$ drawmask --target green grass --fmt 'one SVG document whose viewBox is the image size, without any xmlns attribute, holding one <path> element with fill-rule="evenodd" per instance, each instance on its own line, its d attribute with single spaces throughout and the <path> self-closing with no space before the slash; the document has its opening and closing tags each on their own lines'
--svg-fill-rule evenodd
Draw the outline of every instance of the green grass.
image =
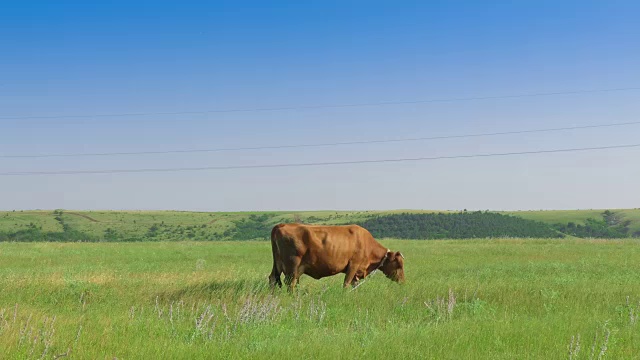
<svg viewBox="0 0 640 360">
<path fill-rule="evenodd" d="M 298 293 L 290 296 L 283 289 L 271 295 L 266 281 L 272 263 L 269 242 L 62 243 L 0 243 L 0 357 L 11 359 L 36 358 L 50 358 L 71 349 L 70 359 L 205 359 L 249 358 L 272 359 L 303 358 L 338 359 L 358 358 L 507 359 L 567 359 L 572 337 L 580 336 L 579 359 L 588 359 L 595 339 L 595 359 L 606 345 L 605 358 L 629 359 L 640 353 L 640 324 L 636 320 L 640 298 L 640 242 L 636 240 L 507 240 L 410 241 L 382 240 L 383 244 L 406 254 L 406 284 L 398 285 L 377 274 L 353 292 L 341 290 L 342 275 L 317 281 L 303 276 Z"/>
</svg>

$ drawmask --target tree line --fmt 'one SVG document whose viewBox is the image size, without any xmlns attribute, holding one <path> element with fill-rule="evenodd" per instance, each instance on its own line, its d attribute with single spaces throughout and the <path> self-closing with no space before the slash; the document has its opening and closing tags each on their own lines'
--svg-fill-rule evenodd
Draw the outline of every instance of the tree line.
<svg viewBox="0 0 640 360">
<path fill-rule="evenodd" d="M 454 239 L 477 238 L 504 237 L 535 238 L 561 238 L 562 234 L 543 223 L 514 216 L 488 212 L 465 212 L 454 213 L 434 213 L 418 214 L 406 213 L 373 217 L 359 224 L 369 230 L 375 238 L 385 238 L 416 239 L 422 240 L 433 239 Z"/>
</svg>

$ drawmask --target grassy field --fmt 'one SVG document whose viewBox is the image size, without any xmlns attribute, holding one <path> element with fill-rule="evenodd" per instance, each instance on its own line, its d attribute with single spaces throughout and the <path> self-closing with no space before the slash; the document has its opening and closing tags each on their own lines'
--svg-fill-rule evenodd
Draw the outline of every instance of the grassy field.
<svg viewBox="0 0 640 360">
<path fill-rule="evenodd" d="M 48 358 L 67 353 L 70 359 L 206 359 L 249 358 L 272 359 L 303 358 L 338 359 L 358 358 L 509 359 L 582 359 L 595 358 L 636 359 L 640 351 L 640 242 L 636 240 L 508 240 L 434 241 L 381 240 L 382 244 L 405 253 L 407 283 L 399 286 L 378 274 L 354 291 L 341 290 L 342 275 L 317 281 L 303 276 L 298 293 L 290 295 L 284 290 L 271 293 L 266 285 L 271 263 L 270 244 L 266 242 L 49 243 L 0 243 L 0 357 L 8 359 Z"/>
</svg>

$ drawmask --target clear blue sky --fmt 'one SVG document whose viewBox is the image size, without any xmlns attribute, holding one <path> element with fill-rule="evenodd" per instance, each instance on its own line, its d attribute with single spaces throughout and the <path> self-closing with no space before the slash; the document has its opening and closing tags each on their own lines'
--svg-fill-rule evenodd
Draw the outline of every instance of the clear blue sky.
<svg viewBox="0 0 640 360">
<path fill-rule="evenodd" d="M 340 1 L 288 2 L 236 1 L 220 2 L 144 2 L 17 1 L 2 3 L 0 16 L 0 155 L 78 152 L 110 152 L 256 146 L 444 135 L 639 121 L 640 91 L 388 106 L 134 117 L 99 117 L 44 119 L 10 119 L 20 117 L 190 111 L 492 96 L 640 86 L 639 5 L 638 1 L 554 1 L 482 2 Z M 551 209 L 640 207 L 640 149 L 594 152 L 326 167 L 166 173 L 12 177 L 0 177 L 0 209 L 162 209 L 211 210 L 395 209 Z M 626 127 L 482 138 L 305 149 L 94 158 L 0 159 L 0 171 L 76 170 L 241 165 L 452 155 L 640 143 L 640 125 Z"/>
</svg>

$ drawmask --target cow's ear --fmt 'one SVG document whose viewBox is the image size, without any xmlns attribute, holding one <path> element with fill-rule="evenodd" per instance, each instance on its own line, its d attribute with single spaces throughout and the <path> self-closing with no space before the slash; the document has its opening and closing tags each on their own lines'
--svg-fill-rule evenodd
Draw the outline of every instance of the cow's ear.
<svg viewBox="0 0 640 360">
<path fill-rule="evenodd" d="M 399 251 L 395 253 L 396 257 L 400 257 L 404 259 L 404 258 L 403 254 Z"/>
</svg>

